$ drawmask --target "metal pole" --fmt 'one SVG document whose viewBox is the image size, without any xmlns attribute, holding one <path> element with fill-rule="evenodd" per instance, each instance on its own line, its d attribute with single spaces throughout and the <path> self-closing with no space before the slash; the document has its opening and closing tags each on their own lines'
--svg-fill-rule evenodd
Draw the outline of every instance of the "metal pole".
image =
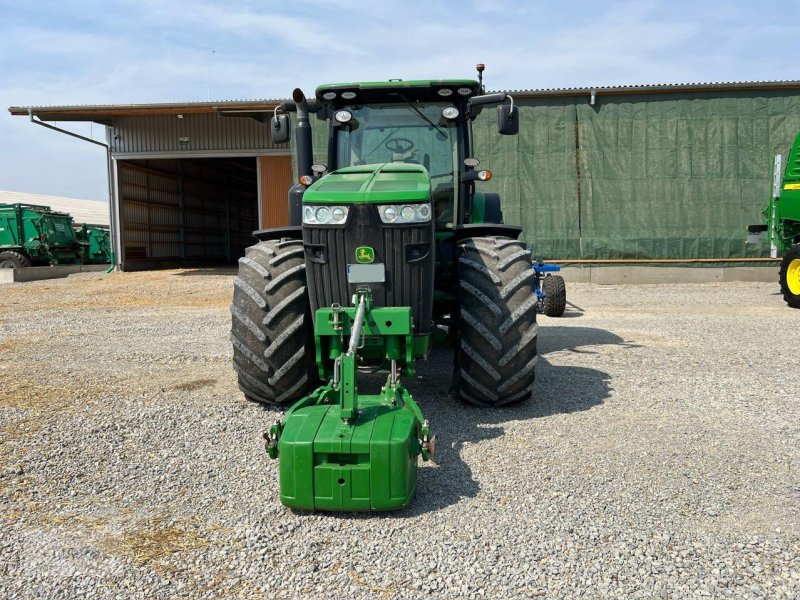
<svg viewBox="0 0 800 600">
<path fill-rule="evenodd" d="M 774 259 L 778 257 L 778 247 L 777 240 L 778 236 L 777 215 L 777 202 L 779 201 L 781 192 L 782 160 L 782 154 L 777 154 L 774 159 L 773 178 L 773 189 L 769 207 L 768 222 L 768 239 L 770 246 L 770 257 Z"/>
<path fill-rule="evenodd" d="M 347 354 L 355 354 L 357 350 L 366 308 L 365 303 L 365 294 L 360 294 L 360 301 L 355 316 L 353 330 L 352 328 Z"/>
<path fill-rule="evenodd" d="M 119 254 L 115 229 L 115 212 L 113 188 L 113 174 L 111 150 L 110 145 L 82 135 L 44 122 L 35 117 L 32 107 L 28 111 L 30 122 L 35 124 L 90 143 L 104 147 L 106 150 L 107 176 L 108 180 L 109 224 L 109 236 L 111 241 L 112 267 L 117 267 Z"/>
</svg>

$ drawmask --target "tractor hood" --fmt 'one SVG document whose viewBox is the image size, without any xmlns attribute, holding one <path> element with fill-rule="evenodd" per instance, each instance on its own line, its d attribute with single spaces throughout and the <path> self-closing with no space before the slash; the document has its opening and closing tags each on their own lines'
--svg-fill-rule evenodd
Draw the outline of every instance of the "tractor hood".
<svg viewBox="0 0 800 600">
<path fill-rule="evenodd" d="M 339 169 L 324 176 L 312 184 L 303 195 L 303 203 L 332 203 L 341 204 L 366 203 L 430 202 L 430 180 L 428 172 L 423 166 L 406 163 L 394 162 L 389 163 L 355 166 Z"/>
</svg>

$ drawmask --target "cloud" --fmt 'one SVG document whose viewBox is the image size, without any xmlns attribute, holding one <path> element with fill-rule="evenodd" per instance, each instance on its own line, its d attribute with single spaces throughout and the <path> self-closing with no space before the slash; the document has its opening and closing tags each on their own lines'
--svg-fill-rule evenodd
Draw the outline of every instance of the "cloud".
<svg viewBox="0 0 800 600">
<path fill-rule="evenodd" d="M 0 1 L 0 97 L 7 105 L 159 102 L 209 99 L 229 99 L 286 97 L 297 84 L 309 92 L 322 82 L 474 76 L 474 64 L 484 62 L 489 89 L 509 89 L 646 83 L 797 78 L 794 41 L 800 37 L 797 3 L 774 2 L 769 10 L 744 0 L 692 2 L 686 0 L 600 3 L 546 0 L 520 3 L 509 0 L 446 1 L 442 0 L 340 0 L 334 4 L 320 0 L 289 2 L 185 0 L 42 0 L 34 4 Z M 85 197 L 104 196 L 104 169 L 86 143 L 55 140 L 61 136 L 0 114 L 0 189 L 11 187 L 52 193 L 81 179 L 84 171 L 98 172 L 96 183 L 86 183 Z M 48 181 L 40 173 L 59 173 Z"/>
</svg>

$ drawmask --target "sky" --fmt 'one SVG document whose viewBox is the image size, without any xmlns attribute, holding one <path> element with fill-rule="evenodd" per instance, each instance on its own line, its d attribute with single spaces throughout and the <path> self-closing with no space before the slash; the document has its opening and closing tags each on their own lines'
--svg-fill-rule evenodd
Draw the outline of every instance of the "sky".
<svg viewBox="0 0 800 600">
<path fill-rule="evenodd" d="M 308 1 L 68 0 L 31 2 L 0 0 L 0 189 L 99 200 L 108 199 L 104 148 L 31 124 L 26 117 L 10 117 L 8 106 L 174 102 L 288 97 L 296 85 L 311 93 L 320 82 L 474 77 L 474 64 L 486 63 L 485 81 L 489 90 L 661 83 L 800 79 L 797 60 L 800 37 L 800 3 L 742 0 L 605 2 L 497 0 L 366 0 Z M 104 128 L 98 125 L 62 124 L 81 134 L 104 140 Z"/>
</svg>

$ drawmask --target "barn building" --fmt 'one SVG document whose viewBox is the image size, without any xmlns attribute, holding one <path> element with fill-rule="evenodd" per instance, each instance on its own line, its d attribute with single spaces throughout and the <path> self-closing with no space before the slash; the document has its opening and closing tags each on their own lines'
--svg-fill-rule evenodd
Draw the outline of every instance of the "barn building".
<svg viewBox="0 0 800 600">
<path fill-rule="evenodd" d="M 761 222 L 760 210 L 769 193 L 773 155 L 787 150 L 800 126 L 800 81 L 780 81 L 528 90 L 510 91 L 521 112 L 520 135 L 499 137 L 493 132 L 494 112 L 485 110 L 475 123 L 476 156 L 495 174 L 484 190 L 500 192 L 506 222 L 522 225 L 537 256 L 561 261 L 762 261 L 767 254 L 764 245 L 745 245 L 747 224 Z M 105 125 L 110 187 L 110 212 L 118 264 L 126 270 L 233 263 L 253 241 L 252 230 L 285 225 L 288 218 L 286 194 L 294 179 L 290 147 L 271 142 L 268 121 L 280 99 L 140 105 L 12 107 L 10 113 L 62 131 L 73 120 Z M 326 145 L 325 124 L 313 122 L 316 154 L 321 159 Z"/>
</svg>

